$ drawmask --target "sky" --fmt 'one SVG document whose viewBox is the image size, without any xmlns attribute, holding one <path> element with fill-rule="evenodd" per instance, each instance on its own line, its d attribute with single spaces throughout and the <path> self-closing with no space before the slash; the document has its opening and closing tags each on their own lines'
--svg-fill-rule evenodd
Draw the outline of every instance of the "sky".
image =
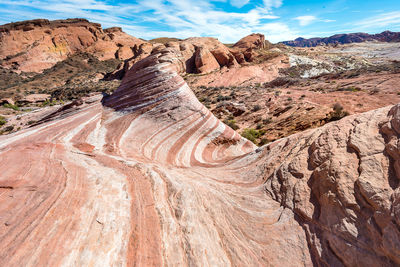
<svg viewBox="0 0 400 267">
<path fill-rule="evenodd" d="M 310 38 L 315 37 L 324 37 L 339 33 L 361 32 L 376 33 L 386 30 L 400 31 L 400 0 L 333 0 L 329 1 L 311 0 L 302 1 L 296 0 L 180 0 L 138 0 L 134 1 L 122 0 L 46 0 L 42 1 L 28 0 L 0 0 L 0 24 L 30 19 L 43 18 L 50 19 L 83 18 L 102 24 L 103 28 L 118 26 L 122 27 L 124 31 L 136 37 L 147 39 L 162 37 L 188 38 L 194 36 L 206 36 L 215 37 L 225 43 L 232 43 L 251 33 L 263 33 L 269 41 L 276 43 L 281 41 L 292 40 L 298 37 Z"/>
</svg>

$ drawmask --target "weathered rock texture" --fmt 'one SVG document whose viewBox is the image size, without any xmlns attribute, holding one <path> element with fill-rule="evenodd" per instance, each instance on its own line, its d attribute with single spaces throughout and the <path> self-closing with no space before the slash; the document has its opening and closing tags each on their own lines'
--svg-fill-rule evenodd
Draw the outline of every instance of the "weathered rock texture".
<svg viewBox="0 0 400 267">
<path fill-rule="evenodd" d="M 73 265 L 114 266 L 160 266 L 165 265 L 216 266 L 394 266 L 400 263 L 400 215 L 399 168 L 400 105 L 346 118 L 318 129 L 291 136 L 258 149 L 222 123 L 198 102 L 188 86 L 178 74 L 185 70 L 185 58 L 173 48 L 167 48 L 135 64 L 128 73 L 117 91 L 100 102 L 95 99 L 63 108 L 46 118 L 43 123 L 13 135 L 0 137 L 0 203 L 0 266 L 69 266 Z"/>
<path fill-rule="evenodd" d="M 256 51 L 265 48 L 265 37 L 261 34 L 253 34 L 243 38 L 231 48 L 229 48 L 215 38 L 207 37 L 194 37 L 183 40 L 175 41 L 171 41 L 164 44 L 157 43 L 153 44 L 145 43 L 134 49 L 134 56 L 125 61 L 115 73 L 110 78 L 123 77 L 133 65 L 149 55 L 157 53 L 166 48 L 172 49 L 183 58 L 184 64 L 183 69 L 185 73 L 194 74 L 206 74 L 218 71 L 222 68 L 235 68 L 252 61 L 256 55 Z"/>
<path fill-rule="evenodd" d="M 7 24 L 0 26 L 0 57 L 1 65 L 7 68 L 11 68 L 18 71 L 31 72 L 38 72 L 51 67 L 60 61 L 77 52 L 87 52 L 102 60 L 114 58 L 125 60 L 134 56 L 134 51 L 143 41 L 122 32 L 121 28 L 116 27 L 103 30 L 100 24 L 90 22 L 84 19 L 74 19 L 50 21 L 42 19 Z"/>
</svg>

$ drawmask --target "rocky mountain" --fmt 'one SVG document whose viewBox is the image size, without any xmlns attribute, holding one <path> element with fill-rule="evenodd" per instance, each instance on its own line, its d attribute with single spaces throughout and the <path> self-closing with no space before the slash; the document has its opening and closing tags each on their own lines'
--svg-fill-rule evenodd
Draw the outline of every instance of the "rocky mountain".
<svg viewBox="0 0 400 267">
<path fill-rule="evenodd" d="M 289 46 L 298 47 L 314 47 L 320 45 L 334 45 L 338 44 L 359 43 L 368 41 L 391 42 L 400 42 L 400 32 L 383 31 L 385 32 L 375 34 L 361 33 L 339 34 L 334 35 L 329 37 L 321 38 L 317 37 L 308 39 L 302 38 L 298 38 L 292 41 L 285 41 L 281 43 Z"/>
<path fill-rule="evenodd" d="M 117 59 L 124 60 L 132 57 L 138 48 L 144 41 L 124 33 L 121 28 L 116 27 L 103 30 L 100 24 L 90 22 L 84 19 L 73 19 L 49 21 L 44 19 L 33 20 L 11 23 L 0 26 L 0 65 L 5 68 L 14 70 L 20 72 L 40 72 L 53 66 L 59 62 L 78 52 L 85 52 L 90 54 L 101 60 Z"/>
<path fill-rule="evenodd" d="M 186 70 L 184 53 L 168 46 L 135 64 L 126 74 L 120 87 L 110 96 L 94 96 L 67 105 L 49 114 L 30 128 L 7 136 L 0 136 L 1 173 L 0 180 L 0 266 L 118 265 L 153 266 L 172 265 L 263 266 L 398 266 L 400 262 L 400 141 L 400 104 L 360 114 L 282 139 L 258 148 L 221 122 L 199 102 L 181 76 Z"/>
</svg>

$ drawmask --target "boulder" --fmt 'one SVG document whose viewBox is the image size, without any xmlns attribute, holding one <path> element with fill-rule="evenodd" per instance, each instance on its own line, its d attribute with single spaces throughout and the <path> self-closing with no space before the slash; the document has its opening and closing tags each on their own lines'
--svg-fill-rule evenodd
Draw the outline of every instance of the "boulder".
<svg viewBox="0 0 400 267">
<path fill-rule="evenodd" d="M 211 52 L 205 48 L 201 47 L 200 47 L 196 49 L 195 56 L 195 65 L 198 73 L 207 73 L 220 69 L 220 65 L 219 64 Z"/>
</svg>

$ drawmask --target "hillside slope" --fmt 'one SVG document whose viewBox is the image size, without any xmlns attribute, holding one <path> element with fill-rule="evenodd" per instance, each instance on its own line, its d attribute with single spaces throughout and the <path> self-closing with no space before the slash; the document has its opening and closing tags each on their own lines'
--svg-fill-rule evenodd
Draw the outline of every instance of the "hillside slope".
<svg viewBox="0 0 400 267">
<path fill-rule="evenodd" d="M 74 19 L 50 21 L 43 19 L 25 21 L 7 24 L 0 26 L 0 65 L 17 71 L 30 72 L 40 72 L 55 65 L 58 62 L 66 59 L 73 54 L 79 52 L 87 52 L 101 60 L 116 59 L 124 60 L 134 56 L 134 52 L 137 47 L 144 42 L 123 32 L 121 28 L 116 27 L 103 30 L 100 24 L 90 22 L 84 19 Z"/>
</svg>

